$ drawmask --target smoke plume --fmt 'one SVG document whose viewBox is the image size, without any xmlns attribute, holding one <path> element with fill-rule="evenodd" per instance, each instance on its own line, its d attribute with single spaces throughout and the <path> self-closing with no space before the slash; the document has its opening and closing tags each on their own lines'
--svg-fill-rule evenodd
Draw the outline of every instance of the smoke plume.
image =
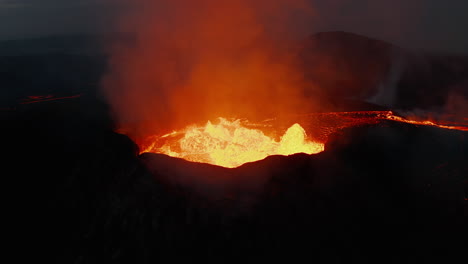
<svg viewBox="0 0 468 264">
<path fill-rule="evenodd" d="M 143 134 L 158 129 L 170 129 L 198 122 L 205 122 L 219 117 L 260 118 L 272 117 L 284 112 L 294 112 L 311 104 L 302 97 L 302 75 L 293 64 L 291 44 L 300 32 L 296 29 L 308 23 L 313 16 L 313 10 L 305 0 L 223 0 L 165 0 L 161 1 L 137 0 L 120 20 L 120 30 L 135 33 L 136 41 L 130 46 L 113 47 L 109 73 L 103 80 L 104 91 L 109 99 L 116 117 L 121 124 L 133 123 L 133 127 Z"/>
</svg>

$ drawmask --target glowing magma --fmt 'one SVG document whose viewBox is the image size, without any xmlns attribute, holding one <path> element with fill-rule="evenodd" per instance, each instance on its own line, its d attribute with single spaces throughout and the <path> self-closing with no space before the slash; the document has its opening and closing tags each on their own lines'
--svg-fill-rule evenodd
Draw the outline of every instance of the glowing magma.
<svg viewBox="0 0 468 264">
<path fill-rule="evenodd" d="M 221 118 L 219 124 L 213 124 L 209 122 L 203 127 L 190 127 L 182 132 L 175 132 L 165 137 L 181 133 L 184 135 L 180 138 L 167 140 L 162 146 L 157 148 L 153 146 L 149 147 L 146 151 L 164 154 L 174 157 L 181 158 L 189 161 L 205 163 L 231 168 L 237 167 L 246 163 L 260 160 L 272 155 L 290 155 L 298 153 L 314 154 L 324 151 L 324 144 L 308 140 L 304 129 L 298 124 L 292 125 L 278 141 L 265 135 L 262 131 L 244 127 L 239 120 L 233 122 Z"/>
<path fill-rule="evenodd" d="M 249 128 L 241 124 L 241 120 L 231 121 L 221 118 L 219 124 L 213 124 L 209 121 L 204 127 L 189 127 L 184 130 L 171 133 L 164 136 L 155 136 L 148 138 L 146 144 L 142 144 L 144 152 L 160 153 L 190 161 L 210 164 L 233 168 L 249 162 L 260 160 L 272 155 L 290 155 L 298 153 L 315 154 L 324 151 L 324 145 L 329 135 L 343 128 L 366 124 L 375 124 L 385 121 L 391 121 L 426 126 L 432 126 L 441 128 L 468 131 L 468 124 L 451 125 L 447 124 L 438 124 L 432 121 L 421 121 L 409 120 L 396 115 L 390 111 L 363 111 L 359 112 L 338 112 L 311 114 L 303 117 L 304 122 L 311 123 L 313 119 L 315 138 L 320 138 L 320 142 L 309 140 L 304 129 L 297 123 L 290 127 L 278 141 L 266 135 L 261 130 Z M 255 123 L 255 127 L 261 126 Z"/>
</svg>

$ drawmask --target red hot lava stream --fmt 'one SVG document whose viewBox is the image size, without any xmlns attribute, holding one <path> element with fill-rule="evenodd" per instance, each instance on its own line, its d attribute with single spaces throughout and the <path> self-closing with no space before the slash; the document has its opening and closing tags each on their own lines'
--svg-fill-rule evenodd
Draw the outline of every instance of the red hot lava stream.
<svg viewBox="0 0 468 264">
<path fill-rule="evenodd" d="M 189 126 L 184 129 L 160 136 L 152 136 L 147 139 L 142 152 L 158 153 L 195 162 L 206 163 L 229 168 L 234 168 L 246 163 L 260 160 L 273 155 L 290 155 L 298 153 L 315 154 L 324 151 L 328 135 L 340 129 L 353 126 L 368 124 L 376 124 L 382 121 L 387 120 L 425 126 L 432 126 L 441 128 L 468 131 L 468 126 L 460 125 L 455 126 L 438 124 L 432 121 L 420 121 L 410 120 L 397 116 L 392 111 L 362 111 L 360 112 L 342 112 L 311 114 L 294 118 L 289 121 L 287 126 L 273 125 L 275 119 L 255 124 L 250 123 L 244 120 L 229 120 L 221 117 L 218 124 L 214 124 L 209 121 L 203 126 Z"/>
</svg>

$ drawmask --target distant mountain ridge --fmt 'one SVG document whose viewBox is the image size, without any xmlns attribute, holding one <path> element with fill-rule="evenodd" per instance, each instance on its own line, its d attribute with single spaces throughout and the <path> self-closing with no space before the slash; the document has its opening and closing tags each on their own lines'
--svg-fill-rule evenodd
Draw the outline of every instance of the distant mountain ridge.
<svg viewBox="0 0 468 264">
<path fill-rule="evenodd" d="M 364 97 L 371 96 L 378 85 L 385 78 L 391 67 L 395 57 L 400 56 L 404 53 L 403 49 L 388 43 L 351 33 L 336 31 L 338 32 L 321 32 L 310 36 L 301 43 L 301 49 L 299 53 L 299 59 L 306 77 L 313 85 L 318 87 L 318 93 L 323 93 L 330 94 L 335 97 Z"/>
<path fill-rule="evenodd" d="M 468 117 L 468 55 L 426 53 L 407 50 L 387 42 L 347 32 L 336 31 L 316 33 L 301 41 L 296 55 L 299 68 L 302 72 L 306 82 L 305 95 L 325 101 L 329 100 L 329 108 L 316 110 L 329 111 L 337 110 L 342 111 L 357 109 L 365 110 L 372 106 L 409 111 L 419 111 L 440 112 Z M 84 90 L 98 92 L 100 79 L 106 70 L 108 57 L 107 47 L 114 43 L 135 44 L 137 40 L 134 35 L 117 33 L 105 35 L 82 35 L 54 36 L 31 39 L 0 41 L 0 86 L 9 88 L 1 90 L 1 105 L 9 105 L 26 96 L 57 94 L 69 95 L 69 90 L 79 94 Z"/>
<path fill-rule="evenodd" d="M 311 84 L 308 93 L 321 97 L 338 98 L 349 98 L 367 101 L 393 109 L 398 109 L 406 111 L 425 111 L 464 116 L 468 116 L 468 61 L 468 55 L 417 52 L 404 49 L 387 42 L 345 32 L 321 32 L 310 36 L 302 42 L 298 58 L 306 79 Z"/>
</svg>

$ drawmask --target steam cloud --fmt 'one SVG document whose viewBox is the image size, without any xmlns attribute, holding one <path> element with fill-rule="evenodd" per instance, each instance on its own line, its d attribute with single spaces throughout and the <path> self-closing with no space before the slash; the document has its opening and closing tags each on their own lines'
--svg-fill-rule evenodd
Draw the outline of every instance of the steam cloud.
<svg viewBox="0 0 468 264">
<path fill-rule="evenodd" d="M 111 105 L 120 127 L 132 128 L 126 134 L 141 135 L 181 128 L 193 123 L 200 123 L 220 117 L 258 119 L 270 118 L 290 113 L 304 113 L 325 109 L 330 103 L 327 98 L 348 97 L 368 101 L 394 109 L 409 109 L 418 100 L 401 98 L 398 85 L 406 66 L 399 58 L 393 58 L 393 53 L 387 54 L 392 47 L 373 42 L 375 50 L 370 51 L 366 40 L 352 37 L 344 41 L 338 39 L 337 51 L 325 44 L 315 51 L 312 46 L 307 64 L 298 66 L 297 59 L 297 41 L 316 30 L 333 30 L 335 25 L 341 30 L 361 32 L 370 37 L 386 36 L 390 39 L 400 39 L 412 35 L 401 28 L 411 31 L 417 23 L 421 5 L 421 0 L 410 1 L 397 0 L 390 3 L 386 1 L 350 0 L 327 1 L 305 0 L 163 0 L 159 1 L 143 0 L 118 0 L 126 3 L 127 11 L 119 18 L 118 31 L 131 32 L 137 37 L 132 45 L 112 47 L 109 73 L 103 79 L 103 89 Z M 454 112 L 467 111 L 462 107 L 466 99 L 461 88 L 448 98 L 446 111 Z"/>
<path fill-rule="evenodd" d="M 117 118 L 122 123 L 133 122 L 136 129 L 143 133 L 163 127 L 169 129 L 220 117 L 264 118 L 274 116 L 285 112 L 292 112 L 311 104 L 301 95 L 302 76 L 293 63 L 290 44 L 298 32 L 294 30 L 298 23 L 308 23 L 308 19 L 313 17 L 313 10 L 305 0 L 224 0 L 165 0 L 161 1 L 137 0 L 130 11 L 122 17 L 119 29 L 136 33 L 137 42 L 131 47 L 113 47 L 110 72 L 104 79 L 103 84 L 104 90 L 110 101 Z"/>
</svg>

